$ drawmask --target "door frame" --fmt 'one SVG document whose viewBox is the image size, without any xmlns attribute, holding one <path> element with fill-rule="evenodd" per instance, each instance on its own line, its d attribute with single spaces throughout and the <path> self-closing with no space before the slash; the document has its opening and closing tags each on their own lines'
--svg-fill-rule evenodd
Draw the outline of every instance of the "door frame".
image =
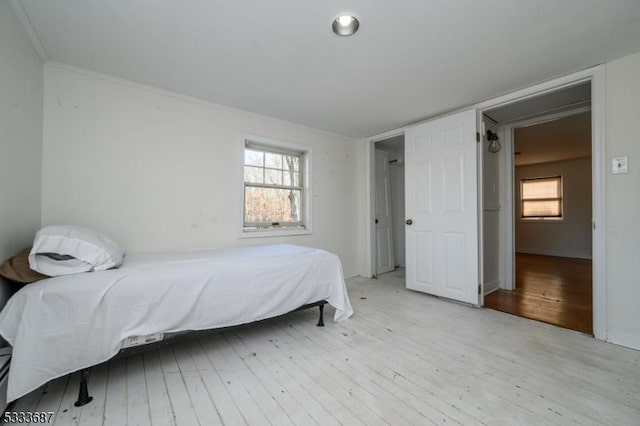
<svg viewBox="0 0 640 426">
<path fill-rule="evenodd" d="M 515 194 L 514 187 L 515 183 L 514 140 L 514 130 L 518 128 L 530 126 L 552 121 L 591 111 L 591 106 L 586 106 L 567 110 L 557 113 L 542 115 L 538 117 L 530 119 L 508 123 L 499 127 L 503 138 L 504 157 L 501 167 L 503 167 L 503 182 L 501 182 L 505 187 L 503 216 L 501 222 L 503 237 L 501 241 L 504 245 L 501 272 L 501 288 L 508 290 L 515 290 L 515 224 L 516 220 L 515 213 Z"/>
<path fill-rule="evenodd" d="M 607 341 L 606 310 L 606 297 L 607 293 L 606 276 L 606 212 L 605 207 L 606 193 L 605 120 L 605 69 L 603 64 L 551 80 L 517 91 L 476 104 L 478 116 L 477 122 L 480 129 L 483 112 L 498 107 L 504 106 L 536 96 L 552 92 L 586 82 L 591 82 L 592 170 L 592 199 L 593 287 L 593 329 L 594 337 L 599 340 Z M 505 145 L 511 145 L 511 136 L 509 139 Z M 504 202 L 514 202 L 512 198 Z M 482 265 L 482 251 L 480 261 Z"/>
<path fill-rule="evenodd" d="M 389 250 L 391 257 L 391 263 L 392 261 L 391 269 L 379 272 L 377 268 L 380 268 L 378 252 L 380 251 L 378 236 L 378 229 L 379 221 L 377 224 L 378 218 L 377 209 L 378 205 L 377 192 L 377 186 L 374 199 L 374 206 L 376 207 L 374 221 L 375 226 L 376 238 L 374 239 L 376 248 L 376 275 L 381 274 L 395 270 L 394 236 L 392 207 L 391 206 L 391 187 L 389 165 L 389 152 L 380 148 L 374 148 L 374 156 L 380 155 L 384 155 L 386 166 L 384 183 L 387 200 L 386 200 L 389 210 L 388 214 L 389 218 L 388 228 L 390 228 L 390 238 L 388 238 Z M 378 184 L 377 179 L 376 181 L 376 187 Z M 373 170 L 376 172 L 379 170 Z"/>
<path fill-rule="evenodd" d="M 365 239 L 366 243 L 365 270 L 362 276 L 370 278 L 375 278 L 377 269 L 377 245 L 376 241 L 375 210 L 375 143 L 398 136 L 404 135 L 406 127 L 403 127 L 375 135 L 367 139 L 367 151 L 366 172 L 368 177 L 367 182 L 367 190 L 365 194 L 367 208 L 366 211 L 366 220 Z"/>
</svg>

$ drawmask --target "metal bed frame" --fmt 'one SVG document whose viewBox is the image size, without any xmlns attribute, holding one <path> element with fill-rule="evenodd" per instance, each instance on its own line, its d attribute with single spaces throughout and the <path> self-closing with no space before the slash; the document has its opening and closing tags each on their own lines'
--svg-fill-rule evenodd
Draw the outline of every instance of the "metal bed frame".
<svg viewBox="0 0 640 426">
<path fill-rule="evenodd" d="M 152 343 L 130 347 L 121 349 L 112 359 L 136 353 L 143 352 L 161 346 L 167 345 L 169 341 L 182 337 L 199 335 L 236 328 L 247 324 L 241 324 L 234 326 L 203 330 L 179 332 L 170 334 L 164 339 L 160 341 Z M 91 367 L 80 369 L 80 379 L 78 399 L 73 405 L 79 407 L 90 403 L 94 398 L 89 395 L 87 383 Z M 319 307 L 319 320 L 317 324 L 318 327 L 324 327 L 324 306 L 327 302 L 324 300 L 304 305 L 296 309 L 281 316 L 294 312 L 315 307 Z M 279 317 L 279 316 L 257 321 L 255 322 L 260 322 Z"/>
</svg>

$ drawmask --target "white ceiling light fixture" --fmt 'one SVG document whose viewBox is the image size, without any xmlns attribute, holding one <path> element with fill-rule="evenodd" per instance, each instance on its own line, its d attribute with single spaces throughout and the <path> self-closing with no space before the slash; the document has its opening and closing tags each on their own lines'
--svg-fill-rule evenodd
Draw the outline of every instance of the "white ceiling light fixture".
<svg viewBox="0 0 640 426">
<path fill-rule="evenodd" d="M 339 36 L 351 36 L 358 30 L 359 26 L 359 20 L 353 15 L 349 13 L 342 13 L 335 18 L 332 24 L 332 29 L 335 34 Z"/>
</svg>

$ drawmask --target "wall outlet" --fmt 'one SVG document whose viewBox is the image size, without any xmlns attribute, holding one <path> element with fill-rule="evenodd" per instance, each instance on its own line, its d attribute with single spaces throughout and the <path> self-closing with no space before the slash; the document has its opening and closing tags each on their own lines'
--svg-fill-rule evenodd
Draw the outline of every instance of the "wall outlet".
<svg viewBox="0 0 640 426">
<path fill-rule="evenodd" d="M 628 158 L 627 156 L 624 156 L 620 157 L 616 157 L 612 158 L 612 174 L 624 174 L 628 173 Z"/>
</svg>

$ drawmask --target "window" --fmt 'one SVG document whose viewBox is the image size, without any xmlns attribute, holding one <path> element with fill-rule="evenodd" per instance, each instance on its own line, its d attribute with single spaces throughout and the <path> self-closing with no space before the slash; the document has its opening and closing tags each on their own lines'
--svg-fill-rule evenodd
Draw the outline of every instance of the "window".
<svg viewBox="0 0 640 426">
<path fill-rule="evenodd" d="M 521 217 L 524 219 L 562 219 L 563 215 L 562 190 L 562 177 L 559 176 L 541 178 L 527 179 L 521 180 Z"/>
<path fill-rule="evenodd" d="M 308 151 L 286 144 L 282 144 L 272 141 L 268 144 L 246 139 L 244 151 L 244 191 L 243 232 L 248 233 L 256 231 L 279 231 L 278 234 L 309 230 L 306 210 L 308 206 L 306 177 L 308 176 L 307 164 Z"/>
</svg>

